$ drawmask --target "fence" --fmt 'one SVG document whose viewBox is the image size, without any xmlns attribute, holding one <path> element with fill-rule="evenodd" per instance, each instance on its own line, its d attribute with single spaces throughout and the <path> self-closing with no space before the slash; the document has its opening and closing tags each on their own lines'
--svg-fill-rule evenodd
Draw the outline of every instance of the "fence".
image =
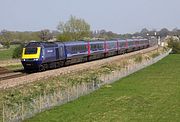
<svg viewBox="0 0 180 122">
<path fill-rule="evenodd" d="M 7 106 L 5 103 L 3 106 L 3 122 L 10 121 L 14 121 L 12 122 L 18 121 L 25 120 L 23 119 L 29 118 L 35 115 L 36 114 L 48 109 L 49 109 L 55 106 L 61 105 L 68 102 L 76 99 L 80 97 L 81 96 L 88 94 L 99 88 L 103 85 L 112 83 L 122 78 L 139 70 L 144 68 L 157 62 L 168 55 L 171 51 L 170 49 L 168 52 L 161 54 L 155 58 L 149 60 L 145 60 L 138 64 L 132 64 L 132 65 L 122 69 L 119 71 L 114 71 L 111 73 L 107 75 L 103 75 L 96 80 L 93 81 L 88 83 L 77 84 L 76 86 L 73 86 L 69 88 L 64 89 L 60 89 L 55 91 L 50 94 L 43 93 L 45 94 L 42 95 L 41 93 L 37 99 L 33 99 L 32 102 L 26 103 L 21 102 L 23 103 L 21 105 L 13 106 Z"/>
</svg>

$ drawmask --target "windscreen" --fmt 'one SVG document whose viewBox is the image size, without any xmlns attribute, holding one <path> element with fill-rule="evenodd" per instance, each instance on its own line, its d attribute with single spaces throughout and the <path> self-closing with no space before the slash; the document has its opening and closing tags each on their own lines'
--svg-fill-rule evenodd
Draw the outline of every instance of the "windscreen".
<svg viewBox="0 0 180 122">
<path fill-rule="evenodd" d="M 25 54 L 37 54 L 37 48 L 26 48 L 25 50 Z"/>
</svg>

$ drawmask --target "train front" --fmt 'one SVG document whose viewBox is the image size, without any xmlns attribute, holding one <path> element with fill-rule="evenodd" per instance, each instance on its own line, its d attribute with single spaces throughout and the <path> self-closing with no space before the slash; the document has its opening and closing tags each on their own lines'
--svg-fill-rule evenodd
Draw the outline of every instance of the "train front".
<svg viewBox="0 0 180 122">
<path fill-rule="evenodd" d="M 25 71 L 38 70 L 40 67 L 42 63 L 42 48 L 40 44 L 35 42 L 31 43 L 28 44 L 28 45 L 24 47 L 22 53 L 22 57 L 21 61 Z"/>
</svg>

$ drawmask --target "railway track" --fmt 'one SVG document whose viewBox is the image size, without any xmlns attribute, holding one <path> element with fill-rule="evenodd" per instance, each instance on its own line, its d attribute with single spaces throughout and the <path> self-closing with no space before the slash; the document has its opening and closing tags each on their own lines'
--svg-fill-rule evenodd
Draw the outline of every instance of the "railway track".
<svg viewBox="0 0 180 122">
<path fill-rule="evenodd" d="M 14 70 L 14 71 L 6 69 L 7 68 L 1 67 L 0 68 L 0 81 L 7 80 L 9 79 L 21 77 L 27 75 L 27 74 L 22 71 L 24 70 Z"/>
<path fill-rule="evenodd" d="M 127 58 L 131 56 L 134 56 L 139 54 L 143 54 L 148 52 L 153 51 L 158 49 L 156 45 L 155 47 L 150 47 L 152 48 L 145 49 L 138 51 L 129 53 L 122 55 L 115 56 L 99 60 L 92 61 L 90 62 L 82 63 L 74 65 L 71 65 L 69 66 L 56 69 L 44 71 L 45 72 L 40 72 L 27 74 L 22 71 L 11 72 L 4 70 L 4 72 L 9 72 L 7 73 L 3 73 L 1 70 L 0 79 L 0 89 L 6 89 L 11 87 L 15 87 L 16 86 L 33 82 L 41 79 L 45 79 L 49 77 L 52 77 L 64 74 L 67 74 L 73 72 L 80 71 L 85 69 L 89 69 L 93 67 L 99 67 L 104 64 L 118 60 L 122 58 Z M 1 69 L 2 71 L 2 68 Z"/>
<path fill-rule="evenodd" d="M 0 67 L 0 75 L 5 74 L 13 72 L 3 67 Z"/>
</svg>

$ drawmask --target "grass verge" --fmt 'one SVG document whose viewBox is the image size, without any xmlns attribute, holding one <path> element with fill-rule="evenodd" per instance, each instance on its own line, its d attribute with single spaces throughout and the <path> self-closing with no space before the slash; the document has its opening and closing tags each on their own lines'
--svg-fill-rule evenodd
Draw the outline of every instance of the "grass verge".
<svg viewBox="0 0 180 122">
<path fill-rule="evenodd" d="M 98 80 L 99 76 L 108 74 L 114 71 L 121 70 L 121 68 L 123 68 L 132 64 L 135 62 L 141 62 L 138 57 L 142 57 L 142 60 L 146 60 L 151 58 L 151 54 L 156 52 L 157 51 L 152 51 L 145 54 L 140 54 L 123 59 L 120 59 L 104 65 L 99 67 L 95 67 L 91 69 L 87 70 L 80 71 L 74 72 L 70 72 L 70 73 L 54 77 L 45 78 L 32 83 L 21 85 L 11 88 L 3 90 L 2 88 L 0 91 L 0 105 L 1 103 L 0 110 L 0 120 L 2 120 L 3 111 L 2 106 L 3 108 L 2 103 L 6 104 L 6 108 L 8 106 L 12 111 L 16 111 L 16 110 L 22 103 L 22 102 L 28 105 L 29 103 L 33 102 L 34 99 L 39 98 L 39 95 L 43 95 L 44 93 L 49 94 L 50 94 L 57 90 L 62 89 L 69 87 L 72 87 L 73 85 L 80 84 L 83 82 L 90 82 Z M 12 68 L 15 66 L 11 66 L 8 68 Z M 137 61 L 134 59 L 138 59 Z M 17 113 L 12 112 L 15 114 Z"/>
<path fill-rule="evenodd" d="M 11 70 L 22 70 L 23 68 L 22 64 L 18 64 L 14 65 L 11 65 L 5 66 L 6 69 Z"/>
<path fill-rule="evenodd" d="M 89 121 L 97 121 L 101 122 L 108 121 L 144 121 L 167 121 L 167 122 L 171 121 L 175 122 L 180 120 L 180 79 L 180 74 L 179 76 L 180 68 L 180 55 L 171 55 L 159 62 L 147 68 L 133 74 L 127 77 L 122 79 L 111 85 L 105 86 L 97 91 L 86 96 L 84 96 L 74 101 L 59 107 L 56 107 L 52 110 L 46 111 L 30 119 L 26 120 L 26 122 L 36 122 L 34 121 L 43 122 L 57 122 L 61 121 L 66 122 L 74 121 L 72 122 Z"/>
</svg>

